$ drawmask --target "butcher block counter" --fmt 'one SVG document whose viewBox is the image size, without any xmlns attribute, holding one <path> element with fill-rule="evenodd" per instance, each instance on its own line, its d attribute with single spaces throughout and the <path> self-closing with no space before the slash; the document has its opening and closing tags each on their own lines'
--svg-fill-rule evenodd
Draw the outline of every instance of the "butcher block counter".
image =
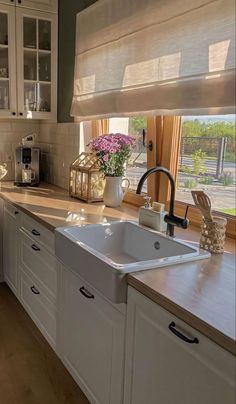
<svg viewBox="0 0 236 404">
<path fill-rule="evenodd" d="M 235 338 L 235 243 L 233 239 L 228 239 L 225 246 L 225 253 L 221 255 L 213 255 L 208 259 L 139 272 L 129 274 L 127 278 L 128 284 L 202 333 L 222 347 L 234 354 L 236 353 Z M 23 188 L 15 187 L 12 182 L 2 182 L 0 192 L 0 196 L 5 200 L 13 204 L 24 212 L 31 216 L 52 231 L 59 227 L 97 223 L 116 220 L 137 220 L 138 208 L 124 203 L 120 208 L 107 208 L 101 203 L 87 204 L 70 197 L 66 190 L 49 184 L 42 183 L 39 187 L 31 188 Z M 176 236 L 184 241 L 193 243 L 197 245 L 199 238 L 199 229 L 191 228 L 187 230 L 176 229 Z"/>
</svg>

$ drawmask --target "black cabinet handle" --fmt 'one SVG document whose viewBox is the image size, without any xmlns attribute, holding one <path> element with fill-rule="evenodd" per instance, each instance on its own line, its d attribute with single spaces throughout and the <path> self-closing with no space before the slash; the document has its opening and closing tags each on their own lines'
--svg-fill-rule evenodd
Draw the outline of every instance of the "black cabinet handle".
<svg viewBox="0 0 236 404">
<path fill-rule="evenodd" d="M 12 115 L 15 116 L 16 114 L 16 112 L 12 112 Z"/>
<path fill-rule="evenodd" d="M 172 333 L 176 335 L 179 338 L 188 343 L 193 344 L 198 344 L 199 342 L 198 338 L 194 337 L 196 338 L 191 339 L 186 336 L 179 331 L 175 328 L 176 326 L 177 325 L 173 322 L 171 322 L 168 327 Z"/>
<path fill-rule="evenodd" d="M 35 251 L 40 251 L 40 248 L 34 244 L 30 246 L 32 247 L 31 248 Z"/>
<path fill-rule="evenodd" d="M 14 212 L 15 216 L 16 215 L 20 213 L 17 211 Z"/>
<path fill-rule="evenodd" d="M 82 295 L 89 299 L 94 299 L 94 295 L 92 294 L 83 286 L 84 287 L 82 287 L 79 289 Z"/>
<path fill-rule="evenodd" d="M 31 286 L 30 288 L 33 293 L 37 295 L 41 294 L 40 293 L 35 287 L 36 286 Z"/>
<path fill-rule="evenodd" d="M 32 234 L 36 236 L 40 236 L 40 233 L 35 229 L 34 228 L 31 232 Z"/>
<path fill-rule="evenodd" d="M 18 114 L 21 116 L 23 116 L 23 113 L 21 112 Z"/>
<path fill-rule="evenodd" d="M 20 0 L 18 0 L 18 4 L 21 4 L 23 2 Z"/>
</svg>

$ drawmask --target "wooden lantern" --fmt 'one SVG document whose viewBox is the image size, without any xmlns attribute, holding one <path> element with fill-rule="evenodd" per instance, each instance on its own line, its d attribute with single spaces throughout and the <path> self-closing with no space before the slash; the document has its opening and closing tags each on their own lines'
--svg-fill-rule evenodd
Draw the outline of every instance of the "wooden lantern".
<svg viewBox="0 0 236 404">
<path fill-rule="evenodd" d="M 94 154 L 83 152 L 78 157 L 70 166 L 70 171 L 69 190 L 70 196 L 83 200 L 87 202 L 95 202 L 103 200 L 103 194 L 105 183 L 104 176 L 102 172 L 100 172 L 99 167 L 98 158 Z"/>
</svg>

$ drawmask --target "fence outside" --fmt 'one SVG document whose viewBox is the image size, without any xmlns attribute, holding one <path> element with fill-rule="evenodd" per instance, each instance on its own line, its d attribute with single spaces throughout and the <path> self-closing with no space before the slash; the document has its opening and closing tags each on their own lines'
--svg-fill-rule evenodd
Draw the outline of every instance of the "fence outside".
<svg viewBox="0 0 236 404">
<path fill-rule="evenodd" d="M 192 167 L 194 160 L 194 156 L 196 156 L 196 152 L 203 152 L 203 157 L 205 173 L 214 176 L 217 180 L 224 170 L 226 161 L 232 162 L 232 156 L 234 155 L 236 143 L 235 140 L 228 139 L 224 137 L 219 138 L 205 137 L 182 137 L 181 143 L 180 158 L 180 169 L 184 167 Z"/>
</svg>

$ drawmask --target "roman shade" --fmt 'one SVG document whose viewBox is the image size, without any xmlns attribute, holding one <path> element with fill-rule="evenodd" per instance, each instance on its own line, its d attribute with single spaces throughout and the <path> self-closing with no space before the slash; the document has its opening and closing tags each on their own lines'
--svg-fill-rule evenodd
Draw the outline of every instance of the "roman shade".
<svg viewBox="0 0 236 404">
<path fill-rule="evenodd" d="M 142 114 L 164 114 L 185 115 L 234 113 L 235 97 L 235 0 L 100 0 L 77 15 L 76 32 L 76 46 L 74 84 L 74 92 L 71 110 L 71 114 L 80 120 Z"/>
</svg>

